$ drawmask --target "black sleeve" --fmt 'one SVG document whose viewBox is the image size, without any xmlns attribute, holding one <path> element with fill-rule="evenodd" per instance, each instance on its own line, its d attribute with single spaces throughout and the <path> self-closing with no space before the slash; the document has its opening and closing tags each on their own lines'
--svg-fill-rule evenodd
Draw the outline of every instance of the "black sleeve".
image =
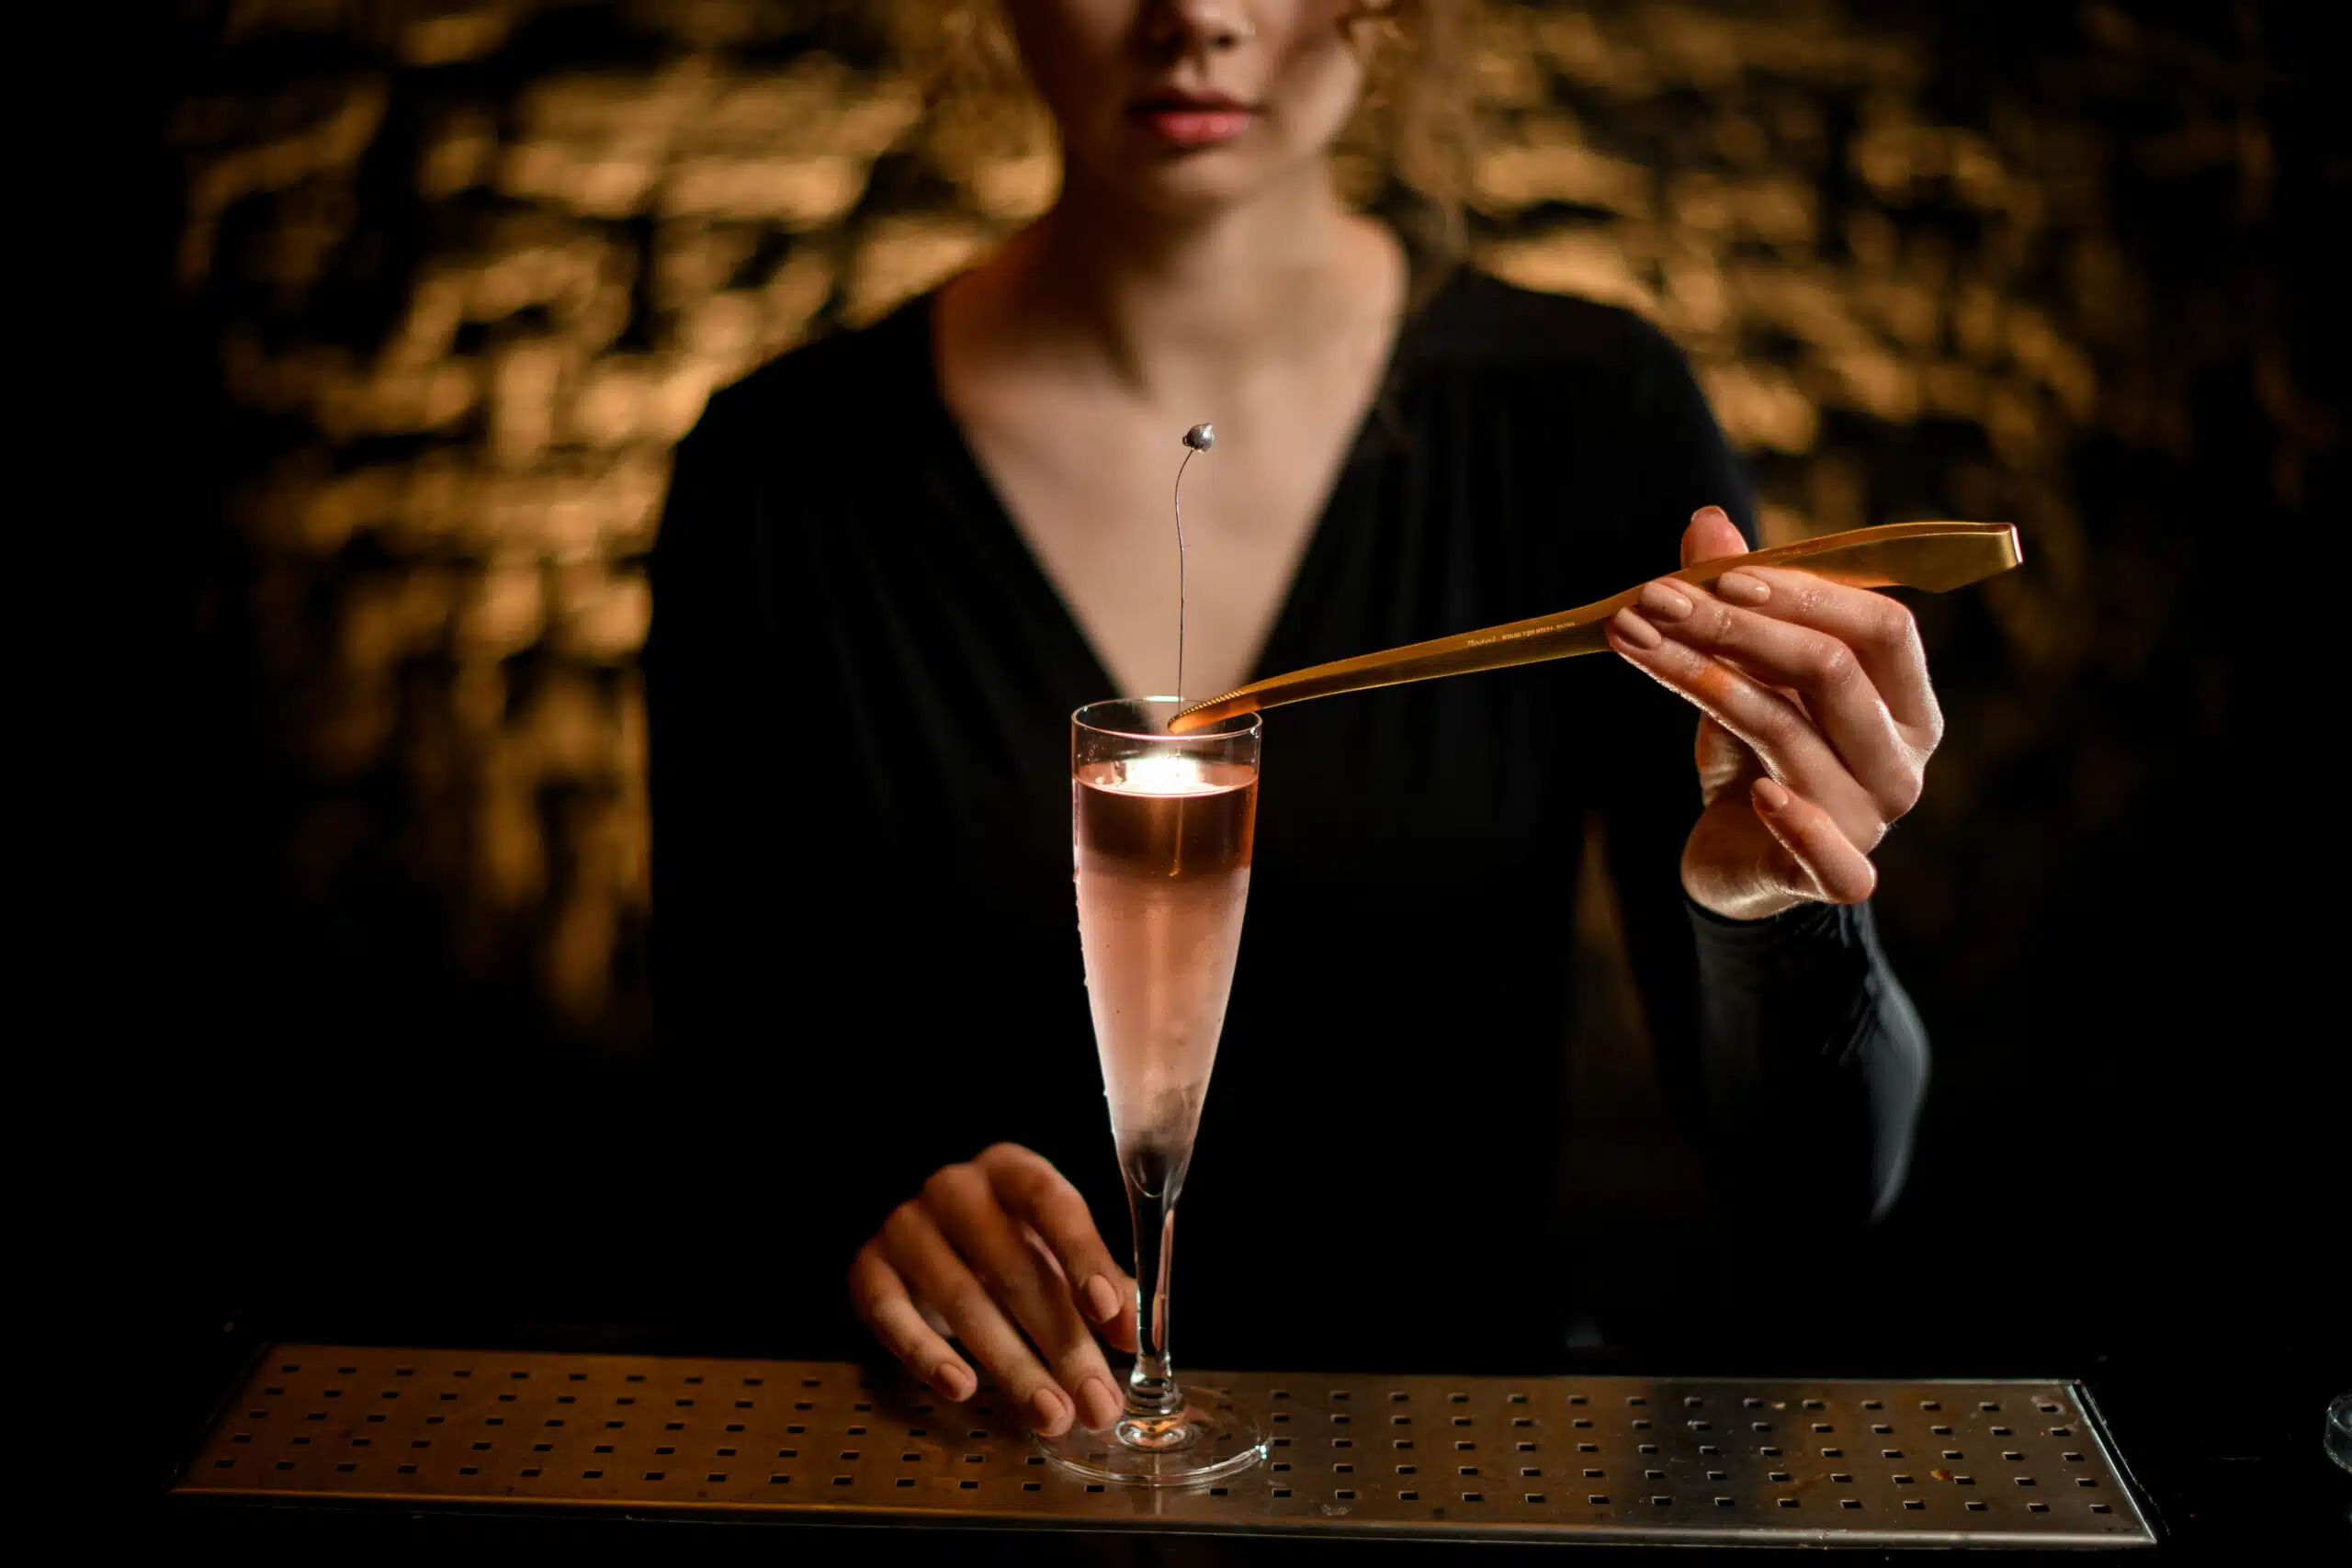
<svg viewBox="0 0 2352 1568">
<path fill-rule="evenodd" d="M 795 735 L 839 733 L 823 689 L 787 686 L 790 671 L 809 661 L 791 629 L 812 625 L 824 580 L 801 503 L 762 481 L 750 410 L 722 392 L 680 448 L 650 569 L 655 608 L 645 656 L 651 840 L 653 1012 L 662 1090 L 640 1178 L 658 1191 L 656 1247 L 668 1257 L 655 1313 L 691 1342 L 719 1348 L 788 1344 L 797 1355 L 856 1354 L 865 1344 L 846 1305 L 845 1273 L 857 1247 L 921 1180 L 909 1144 L 857 1134 L 891 1122 L 862 1009 L 871 1009 L 850 961 L 871 945 L 852 845 L 830 831 L 821 747 L 797 753 Z M 793 727 L 769 721 L 782 710 L 807 717 Z"/>
<path fill-rule="evenodd" d="M 1621 745 L 1600 787 L 1607 857 L 1625 923 L 1628 950 L 1670 1100 L 1702 1150 L 1729 1206 L 1768 1201 L 1776 1209 L 1859 1227 L 1883 1214 L 1900 1191 L 1928 1077 L 1928 1045 L 1921 1022 L 1881 951 L 1870 909 L 1805 906 L 1755 923 L 1724 919 L 1694 905 L 1680 889 L 1680 850 L 1701 806 L 1692 761 L 1695 718 L 1687 703 L 1638 676 L 1622 683 Z M 1671 569 L 1690 514 L 1709 502 L 1723 505 L 1751 541 L 1757 536 L 1746 481 L 1679 351 L 1650 328 L 1635 325 L 1625 569 L 1628 582 Z"/>
<path fill-rule="evenodd" d="M 729 894 L 723 872 L 728 838 L 754 825 L 746 758 L 726 715 L 756 690 L 757 606 L 744 591 L 752 584 L 752 486 L 731 459 L 716 406 L 675 450 L 673 477 L 650 567 L 654 610 L 642 665 L 646 681 L 651 842 L 653 1009 L 656 1042 L 673 1081 L 681 1083 L 711 1048 L 716 1021 L 742 1008 L 748 954 L 739 950 L 743 928 L 721 913 Z"/>
</svg>

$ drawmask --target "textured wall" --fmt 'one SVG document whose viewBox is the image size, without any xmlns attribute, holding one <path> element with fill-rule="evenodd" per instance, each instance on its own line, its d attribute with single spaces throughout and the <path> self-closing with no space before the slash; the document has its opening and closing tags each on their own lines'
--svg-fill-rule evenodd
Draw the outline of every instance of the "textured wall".
<svg viewBox="0 0 2352 1568">
<path fill-rule="evenodd" d="M 950 271 L 1050 197 L 1050 161 L 998 157 L 928 122 L 878 7 L 798 0 L 219 0 L 192 11 L 199 43 L 169 134 L 187 175 L 175 277 L 229 399 L 226 614 L 249 635 L 251 700 L 292 897 L 322 911 L 361 906 L 436 936 L 460 972 L 525 990 L 564 1032 L 628 1049 L 642 1030 L 647 856 L 639 649 L 650 608 L 643 573 L 673 448 L 715 386 L 838 321 L 866 318 Z M 1480 78 L 1494 137 L 1478 167 L 1474 228 L 1483 261 L 1514 280 L 1622 300 L 1656 317 L 1693 355 L 1725 426 L 1757 468 L 1771 537 L 1928 514 L 2015 519 L 2032 568 L 1926 615 L 1951 682 L 1954 729 L 1920 817 L 1890 845 L 1890 922 L 1916 947 L 1968 937 L 1968 963 L 1996 979 L 2027 962 L 2031 923 L 2002 918 L 2051 846 L 2128 812 L 2180 734 L 2081 695 L 2185 682 L 2183 725 L 2226 728 L 2231 671 L 2166 641 L 2170 604 L 2208 556 L 2161 478 L 2197 457 L 2199 398 L 2226 383 L 2248 506 L 2294 515 L 2340 434 L 2298 356 L 2279 205 L 2299 189 L 2342 188 L 2341 163 L 2300 171 L 2278 130 L 2288 62 L 2256 4 L 2147 24 L 2111 6 L 1908 17 L 1829 0 L 1595 2 L 1499 9 L 1482 40 Z"/>
</svg>

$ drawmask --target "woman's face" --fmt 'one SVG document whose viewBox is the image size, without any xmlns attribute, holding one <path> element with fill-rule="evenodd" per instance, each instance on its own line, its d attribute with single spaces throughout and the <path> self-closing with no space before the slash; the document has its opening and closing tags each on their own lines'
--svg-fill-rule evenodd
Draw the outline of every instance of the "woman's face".
<svg viewBox="0 0 2352 1568">
<path fill-rule="evenodd" d="M 1347 121 L 1363 87 L 1364 71 L 1349 34 L 1351 18 L 1377 9 L 1356 0 L 1005 0 L 1025 69 L 1058 124 L 1069 170 L 1153 208 L 1173 212 L 1227 206 L 1316 165 Z"/>
</svg>

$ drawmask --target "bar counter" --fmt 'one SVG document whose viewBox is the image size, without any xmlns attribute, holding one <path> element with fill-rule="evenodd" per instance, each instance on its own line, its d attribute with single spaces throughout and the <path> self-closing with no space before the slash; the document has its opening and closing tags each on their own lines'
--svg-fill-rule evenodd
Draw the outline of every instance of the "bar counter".
<svg viewBox="0 0 2352 1568">
<path fill-rule="evenodd" d="M 1527 1377 L 1194 1372 L 1196 1381 L 1239 1393 L 1268 1417 L 1269 1460 L 1224 1485 L 1191 1491 L 1091 1486 L 1052 1469 L 985 1391 L 958 1408 L 877 1367 L 845 1362 L 582 1350 L 559 1333 L 517 1327 L 465 1346 L 291 1342 L 230 1334 L 209 1376 L 216 1387 L 158 1502 L 167 1540 L 197 1548 L 332 1551 L 396 1541 L 405 1551 L 582 1545 L 730 1560 L 782 1551 L 929 1560 L 944 1550 L 1011 1551 L 1052 1562 L 1385 1561 L 1476 1541 L 1493 1551 L 1634 1556 L 1664 1545 L 1761 1562 L 1828 1549 L 1906 1560 L 1962 1549 L 2028 1561 L 2104 1551 L 2143 1562 L 2352 1561 L 2352 1478 L 2328 1462 L 2320 1438 L 2332 1368 L 2255 1370 L 2226 1379 L 2114 1357 L 2054 1376 L 1676 1377 L 1563 1368 Z"/>
</svg>

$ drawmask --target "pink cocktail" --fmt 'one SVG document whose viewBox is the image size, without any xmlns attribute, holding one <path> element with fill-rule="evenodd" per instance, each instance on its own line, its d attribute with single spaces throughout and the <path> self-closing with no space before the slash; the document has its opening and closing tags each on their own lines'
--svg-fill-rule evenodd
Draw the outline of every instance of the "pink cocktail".
<svg viewBox="0 0 2352 1568">
<path fill-rule="evenodd" d="M 1120 1419 L 1108 1433 L 1076 1430 L 1044 1444 L 1054 1460 L 1089 1477 L 1149 1484 L 1201 1484 L 1261 1459 L 1267 1445 L 1258 1420 L 1216 1391 L 1180 1389 L 1167 1352 L 1173 1213 L 1190 1160 L 1227 1008 L 1248 897 L 1259 765 L 1260 723 L 1253 715 L 1180 737 L 1165 732 L 1178 705 L 1171 699 L 1135 699 L 1091 705 L 1073 715 L 1072 773 L 1075 885 L 1087 987 L 1111 1120 L 1135 1228 L 1139 1348 Z"/>
</svg>

